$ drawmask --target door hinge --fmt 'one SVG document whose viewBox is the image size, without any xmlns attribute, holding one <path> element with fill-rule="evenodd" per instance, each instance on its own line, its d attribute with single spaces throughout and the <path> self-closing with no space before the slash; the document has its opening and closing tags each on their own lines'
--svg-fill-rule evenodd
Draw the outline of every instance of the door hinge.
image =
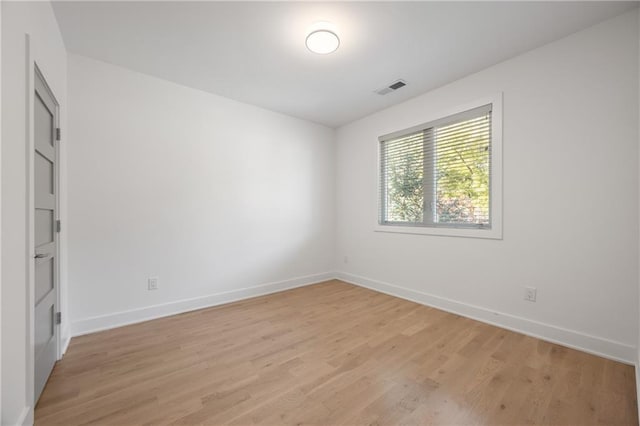
<svg viewBox="0 0 640 426">
<path fill-rule="evenodd" d="M 61 231 L 61 222 L 60 220 L 56 220 L 56 232 L 60 233 Z"/>
<path fill-rule="evenodd" d="M 57 325 L 61 324 L 62 316 L 61 312 L 57 312 L 55 316 L 55 321 L 56 325 Z"/>
<path fill-rule="evenodd" d="M 60 141 L 61 139 L 61 130 L 60 128 L 56 128 L 56 141 Z"/>
</svg>

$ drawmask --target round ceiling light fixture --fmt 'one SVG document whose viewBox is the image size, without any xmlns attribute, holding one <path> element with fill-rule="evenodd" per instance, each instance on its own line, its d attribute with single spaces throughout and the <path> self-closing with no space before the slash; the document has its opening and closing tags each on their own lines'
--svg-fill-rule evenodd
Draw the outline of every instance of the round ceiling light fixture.
<svg viewBox="0 0 640 426">
<path fill-rule="evenodd" d="M 308 33 L 305 43 L 308 49 L 313 52 L 319 54 L 329 54 L 337 50 L 340 44 L 340 40 L 331 24 L 324 22 L 317 23 L 312 26 Z"/>
</svg>

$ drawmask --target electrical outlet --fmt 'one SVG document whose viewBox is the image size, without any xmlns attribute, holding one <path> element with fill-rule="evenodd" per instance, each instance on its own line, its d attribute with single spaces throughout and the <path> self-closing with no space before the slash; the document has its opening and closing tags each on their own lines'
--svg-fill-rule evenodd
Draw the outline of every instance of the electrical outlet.
<svg viewBox="0 0 640 426">
<path fill-rule="evenodd" d="M 537 292 L 537 288 L 533 287 L 525 287 L 525 291 L 524 300 L 532 302 L 536 302 Z"/>
<path fill-rule="evenodd" d="M 158 288 L 158 278 L 156 277 L 151 277 L 149 278 L 148 279 L 148 290 L 157 290 Z"/>
</svg>

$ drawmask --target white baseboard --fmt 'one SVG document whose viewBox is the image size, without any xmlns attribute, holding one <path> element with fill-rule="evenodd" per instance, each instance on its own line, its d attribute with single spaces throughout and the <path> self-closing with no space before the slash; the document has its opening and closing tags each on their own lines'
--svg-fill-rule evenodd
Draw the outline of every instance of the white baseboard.
<svg viewBox="0 0 640 426">
<path fill-rule="evenodd" d="M 336 278 L 352 284 L 429 306 L 486 323 L 575 349 L 635 366 L 638 355 L 634 346 L 579 332 L 504 313 L 492 311 L 482 307 L 456 301 L 360 276 L 343 272 L 336 272 Z"/>
<path fill-rule="evenodd" d="M 71 323 L 71 333 L 72 337 L 159 318 L 241 300 L 314 284 L 335 278 L 335 273 L 330 272 L 301 277 L 224 292 L 152 306 L 82 319 Z"/>
<path fill-rule="evenodd" d="M 635 366 L 638 355 L 634 346 L 517 316 L 490 310 L 486 308 L 457 301 L 344 272 L 327 272 L 312 275 L 189 299 L 127 311 L 83 319 L 72 322 L 70 337 L 86 334 L 177 314 L 268 294 L 317 283 L 336 278 L 352 284 L 429 306 L 544 340 Z M 62 344 L 65 352 L 70 339 L 66 339 Z M 638 377 L 638 389 L 640 389 L 640 377 Z"/>
<path fill-rule="evenodd" d="M 34 422 L 33 410 L 33 406 L 26 406 L 17 420 L 15 424 L 18 426 L 32 426 Z"/>
<path fill-rule="evenodd" d="M 61 341 L 62 345 L 61 352 L 61 358 L 65 354 L 68 348 L 71 338 L 70 334 L 67 333 L 67 335 L 62 337 Z"/>
</svg>

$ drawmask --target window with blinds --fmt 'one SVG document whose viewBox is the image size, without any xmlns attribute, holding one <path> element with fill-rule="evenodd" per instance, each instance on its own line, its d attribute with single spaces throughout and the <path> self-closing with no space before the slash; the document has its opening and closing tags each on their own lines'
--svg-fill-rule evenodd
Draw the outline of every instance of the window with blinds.
<svg viewBox="0 0 640 426">
<path fill-rule="evenodd" d="M 379 221 L 381 225 L 419 226 L 424 227 L 491 229 L 492 223 L 491 211 L 492 117 L 492 105 L 488 104 L 380 138 L 380 210 Z"/>
</svg>

